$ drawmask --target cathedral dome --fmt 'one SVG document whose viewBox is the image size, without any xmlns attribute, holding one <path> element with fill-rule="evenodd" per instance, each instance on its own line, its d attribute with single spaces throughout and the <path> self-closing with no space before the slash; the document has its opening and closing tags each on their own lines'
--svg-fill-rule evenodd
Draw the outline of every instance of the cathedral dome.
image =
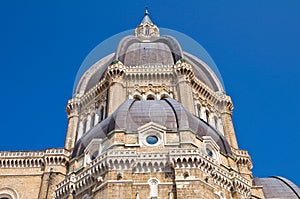
<svg viewBox="0 0 300 199">
<path fill-rule="evenodd" d="M 118 48 L 116 52 L 116 59 L 123 63 L 127 66 L 134 66 L 145 65 L 149 66 L 156 65 L 172 65 L 174 64 L 183 57 L 181 47 L 176 39 L 172 37 L 168 36 L 164 36 L 145 41 L 134 36 L 128 36 L 121 40 L 119 44 Z"/>
<path fill-rule="evenodd" d="M 73 94 L 81 96 L 94 86 L 104 77 L 106 69 L 115 61 L 119 61 L 126 66 L 150 66 L 173 65 L 179 62 L 184 61 L 191 65 L 193 68 L 195 76 L 213 91 L 218 91 L 225 92 L 221 76 L 214 62 L 207 52 L 202 46 L 192 39 L 185 35 L 176 31 L 162 28 L 158 29 L 156 25 L 152 23 L 147 13 L 146 14 L 140 25 L 134 30 L 126 31 L 112 37 L 98 45 L 87 57 L 82 64 L 78 72 L 74 85 Z"/>
<path fill-rule="evenodd" d="M 220 148 L 220 151 L 225 154 L 231 154 L 230 146 L 224 136 L 223 136 L 216 130 L 199 118 L 193 115 L 178 102 L 171 98 L 167 98 L 160 100 L 136 100 L 130 99 L 124 102 L 116 111 L 85 134 L 78 141 L 75 146 L 72 157 L 77 157 L 83 154 L 84 150 L 92 140 L 97 138 L 104 139 L 113 131 L 124 131 L 134 133 L 138 133 L 138 128 L 148 123 L 152 122 L 166 127 L 166 131 L 177 131 L 190 130 L 199 136 L 211 136 Z"/>
<path fill-rule="evenodd" d="M 273 177 L 263 178 L 254 178 L 252 183 L 256 186 L 263 186 L 263 192 L 266 199 L 271 198 L 299 198 L 300 196 L 300 191 L 299 187 L 289 180 L 285 178 L 277 176 L 271 176 Z"/>
</svg>

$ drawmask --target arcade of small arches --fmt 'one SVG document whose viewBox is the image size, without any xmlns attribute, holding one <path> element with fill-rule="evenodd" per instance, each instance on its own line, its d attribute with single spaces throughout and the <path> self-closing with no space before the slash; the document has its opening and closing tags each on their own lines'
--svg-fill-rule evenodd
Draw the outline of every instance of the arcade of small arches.
<svg viewBox="0 0 300 199">
<path fill-rule="evenodd" d="M 44 168 L 46 164 L 47 165 L 66 165 L 68 161 L 67 155 L 68 157 L 69 153 L 69 152 L 63 149 L 48 149 L 45 151 L 38 151 L 34 153 L 20 152 L 8 152 L 0 153 L 0 168 L 25 168 L 23 167 L 38 168 L 36 167 Z"/>
<path fill-rule="evenodd" d="M 106 103 L 102 102 L 97 109 L 90 109 L 89 113 L 83 114 L 79 123 L 77 141 L 87 132 L 100 122 L 106 118 Z M 198 99 L 195 102 L 195 112 L 198 117 L 207 123 L 223 135 L 224 135 L 223 123 L 219 113 L 218 113 L 204 103 L 201 103 Z M 137 89 L 133 94 L 129 94 L 128 98 L 138 100 L 160 100 L 166 98 L 174 98 L 173 92 L 169 91 L 162 90 L 155 93 L 150 89 L 146 92 L 141 92 Z"/>
<path fill-rule="evenodd" d="M 222 119 L 221 120 L 220 114 L 215 111 L 211 109 L 204 103 L 201 104 L 199 101 L 196 101 L 195 110 L 196 116 L 197 116 L 201 119 L 206 122 L 211 126 L 217 130 L 223 135 L 224 135 L 224 131 Z"/>
<path fill-rule="evenodd" d="M 99 107 L 93 110 L 90 110 L 90 112 L 86 114 L 82 115 L 81 121 L 79 122 L 78 131 L 78 135 L 77 140 L 79 140 L 81 136 L 87 132 L 93 127 L 97 124 L 105 119 L 106 115 L 106 103 L 101 103 Z"/>
<path fill-rule="evenodd" d="M 129 96 L 129 99 L 142 100 L 160 100 L 166 98 L 173 98 L 173 94 L 172 93 L 168 93 L 164 91 L 160 93 L 155 93 L 151 91 L 149 91 L 149 92 L 141 94 L 142 93 L 136 92 L 132 95 Z"/>
<path fill-rule="evenodd" d="M 80 122 L 79 121 L 78 132 L 77 141 L 86 133 L 96 125 L 102 121 L 106 118 L 106 102 L 102 102 L 99 106 L 100 107 L 93 109 L 92 107 L 87 114 L 82 114 Z M 133 95 L 129 95 L 128 97 L 129 99 L 142 100 L 160 100 L 166 98 L 173 98 L 173 94 L 174 93 L 163 90 L 159 93 L 155 93 L 151 90 L 150 90 L 146 93 L 142 93 L 138 91 L 136 91 Z"/>
</svg>

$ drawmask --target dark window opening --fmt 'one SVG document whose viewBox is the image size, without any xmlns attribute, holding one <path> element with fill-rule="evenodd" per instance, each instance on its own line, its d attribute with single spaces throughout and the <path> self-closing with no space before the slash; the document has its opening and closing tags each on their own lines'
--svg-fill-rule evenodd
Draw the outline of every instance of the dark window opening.
<svg viewBox="0 0 300 199">
<path fill-rule="evenodd" d="M 95 160 L 98 155 L 98 151 L 96 151 L 92 154 L 91 159 L 93 162 L 94 158 Z"/>
<path fill-rule="evenodd" d="M 154 96 L 150 95 L 148 95 L 147 98 L 147 100 L 154 100 L 155 99 Z"/>
<path fill-rule="evenodd" d="M 208 156 L 213 157 L 213 153 L 210 149 L 206 148 L 206 152 Z"/>
</svg>

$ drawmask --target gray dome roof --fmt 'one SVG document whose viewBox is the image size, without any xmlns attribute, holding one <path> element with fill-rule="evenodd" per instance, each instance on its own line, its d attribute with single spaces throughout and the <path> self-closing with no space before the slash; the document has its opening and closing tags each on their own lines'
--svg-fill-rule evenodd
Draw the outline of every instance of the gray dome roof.
<svg viewBox="0 0 300 199">
<path fill-rule="evenodd" d="M 195 76 L 211 89 L 215 91 L 224 91 L 222 84 L 212 69 L 203 61 L 197 57 L 187 52 L 183 52 L 179 43 L 173 36 L 161 36 L 157 38 L 151 38 L 151 40 L 143 40 L 134 36 L 126 36 L 119 42 L 117 50 L 113 53 L 101 59 L 90 67 L 81 77 L 75 90 L 75 93 L 85 93 L 100 81 L 104 76 L 106 70 L 113 60 L 119 60 L 126 66 L 139 66 L 144 65 L 148 66 L 157 65 L 173 65 L 179 60 L 183 58 L 185 59 L 187 63 L 191 64 L 194 70 Z"/>
<path fill-rule="evenodd" d="M 271 176 L 273 177 L 263 178 L 254 178 L 253 180 L 253 184 L 257 186 L 263 186 L 263 190 L 265 198 L 273 198 L 292 199 L 296 199 L 300 198 L 300 191 L 299 187 L 289 180 L 285 178 L 277 176 Z"/>
<path fill-rule="evenodd" d="M 138 38 L 134 36 L 127 36 L 121 40 L 117 49 L 116 54 L 116 59 L 128 66 L 145 65 L 152 65 L 154 64 L 159 65 L 163 65 L 174 64 L 183 57 L 182 51 L 181 47 L 178 42 L 174 37 L 168 36 L 163 36 L 156 38 L 151 38 L 151 40 L 143 40 Z M 140 62 L 137 61 L 140 60 Z"/>
<path fill-rule="evenodd" d="M 201 119 L 193 115 L 184 108 L 180 103 L 175 100 L 170 98 L 159 100 L 148 100 L 144 101 L 134 100 L 127 100 L 110 116 L 98 124 L 81 138 L 76 144 L 73 151 L 72 157 L 76 157 L 83 154 L 84 150 L 91 141 L 96 138 L 106 138 L 109 133 L 116 130 L 123 130 L 129 132 L 138 132 L 139 127 L 150 122 L 156 123 L 166 127 L 167 131 L 174 130 L 172 131 L 183 130 L 191 130 L 200 136 L 211 136 L 218 145 L 223 153 L 228 154 L 232 154 L 230 146 L 224 136 L 223 136 Z"/>
</svg>

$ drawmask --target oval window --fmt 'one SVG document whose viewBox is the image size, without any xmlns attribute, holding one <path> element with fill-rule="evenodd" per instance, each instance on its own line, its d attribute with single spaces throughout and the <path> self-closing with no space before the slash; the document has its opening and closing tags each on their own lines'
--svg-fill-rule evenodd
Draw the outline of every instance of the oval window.
<svg viewBox="0 0 300 199">
<path fill-rule="evenodd" d="M 213 157 L 213 153 L 210 149 L 206 148 L 206 152 L 208 156 Z"/>
<path fill-rule="evenodd" d="M 158 141 L 158 140 L 157 136 L 151 135 L 152 136 L 148 136 L 146 139 L 146 142 L 151 145 L 153 145 L 157 143 Z"/>
</svg>

